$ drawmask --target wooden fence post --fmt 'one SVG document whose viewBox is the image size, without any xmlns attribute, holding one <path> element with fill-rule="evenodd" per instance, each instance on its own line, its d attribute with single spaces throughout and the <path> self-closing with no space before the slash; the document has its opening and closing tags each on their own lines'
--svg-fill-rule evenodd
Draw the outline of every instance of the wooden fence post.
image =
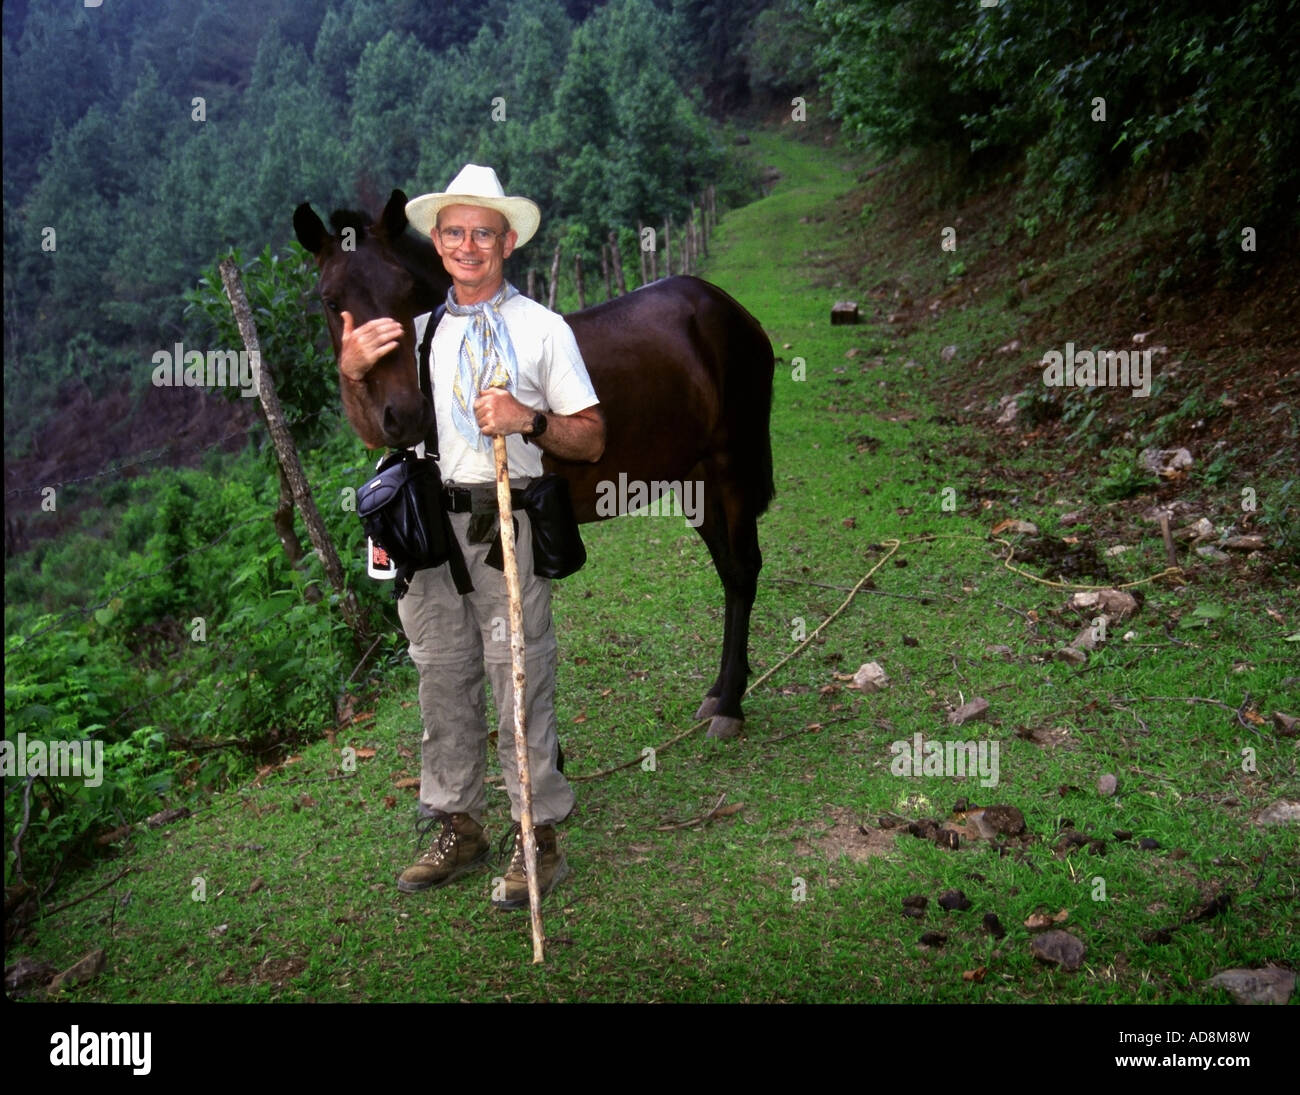
<svg viewBox="0 0 1300 1095">
<path fill-rule="evenodd" d="M 697 211 L 693 201 L 690 206 L 688 225 L 688 248 L 690 256 L 690 263 L 691 269 L 687 272 L 694 273 L 698 263 L 698 231 L 696 223 Z"/>
<path fill-rule="evenodd" d="M 620 294 L 627 294 L 627 289 L 623 265 L 617 239 L 617 234 L 615 230 L 611 230 L 608 237 L 616 283 Z"/>
<path fill-rule="evenodd" d="M 583 271 L 582 255 L 579 253 L 574 255 L 574 269 L 578 298 L 578 310 L 586 309 L 585 286 Z"/>
<path fill-rule="evenodd" d="M 550 283 L 548 289 L 548 309 L 554 312 L 558 287 L 558 276 L 561 257 L 561 246 L 557 243 L 554 252 L 551 270 Z"/>
<path fill-rule="evenodd" d="M 230 256 L 222 260 L 219 267 L 224 287 L 246 349 L 254 361 L 258 362 L 258 395 L 280 468 L 290 484 L 295 502 L 306 526 L 310 540 L 322 562 L 327 578 L 338 595 L 343 616 L 359 646 L 369 637 L 353 592 L 346 587 L 342 566 L 319 513 L 283 415 L 283 411 L 268 370 L 262 364 L 259 339 L 244 289 L 239 268 Z"/>
</svg>

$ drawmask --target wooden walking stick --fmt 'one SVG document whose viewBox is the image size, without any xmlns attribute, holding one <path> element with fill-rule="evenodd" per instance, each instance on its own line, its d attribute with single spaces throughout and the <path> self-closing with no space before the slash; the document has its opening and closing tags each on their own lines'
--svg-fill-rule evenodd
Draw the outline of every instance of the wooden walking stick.
<svg viewBox="0 0 1300 1095">
<path fill-rule="evenodd" d="M 532 816 L 532 798 L 526 734 L 526 678 L 522 596 L 515 543 L 505 436 L 498 435 L 493 437 L 504 575 L 506 579 L 509 604 L 513 681 L 515 744 L 521 804 L 520 821 L 528 889 L 534 965 L 544 961 L 544 940 L 540 907 L 541 901 L 537 867 L 537 848 Z"/>
</svg>

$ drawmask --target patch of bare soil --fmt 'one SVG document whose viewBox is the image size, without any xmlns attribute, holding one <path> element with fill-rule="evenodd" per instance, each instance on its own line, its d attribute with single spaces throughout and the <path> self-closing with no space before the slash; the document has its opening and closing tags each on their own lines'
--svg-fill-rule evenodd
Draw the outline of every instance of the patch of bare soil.
<svg viewBox="0 0 1300 1095">
<path fill-rule="evenodd" d="M 267 984 L 276 989 L 286 988 L 291 981 L 303 973 L 307 967 L 307 962 L 300 958 L 267 958 L 242 974 L 233 967 L 227 967 L 218 978 L 219 982 L 226 985 L 253 984 Z"/>
<path fill-rule="evenodd" d="M 92 501 L 105 485 L 162 467 L 196 466 L 208 451 L 236 452 L 247 443 L 249 429 L 259 418 L 252 399 L 230 401 L 196 388 L 149 387 L 138 399 L 125 390 L 97 399 L 86 388 L 79 386 L 64 391 L 48 428 L 38 436 L 30 452 L 18 458 L 4 457 L 6 558 L 82 523 L 84 507 L 57 504 L 63 500 L 63 487 L 79 486 Z M 56 487 L 56 507 L 52 512 L 42 506 L 45 489 Z"/>
<path fill-rule="evenodd" d="M 797 839 L 794 846 L 799 855 L 811 855 L 819 851 L 831 862 L 845 855 L 854 862 L 864 862 L 874 857 L 888 854 L 894 847 L 897 831 L 887 831 L 873 828 L 860 822 L 855 811 L 832 805 L 828 810 L 828 826 L 818 835 Z"/>
</svg>

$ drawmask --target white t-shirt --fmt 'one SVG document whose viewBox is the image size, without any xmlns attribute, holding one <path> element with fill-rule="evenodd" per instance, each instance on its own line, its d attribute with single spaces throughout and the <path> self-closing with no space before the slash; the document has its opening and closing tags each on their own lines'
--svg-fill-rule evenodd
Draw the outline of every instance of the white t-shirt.
<svg viewBox="0 0 1300 1095">
<path fill-rule="evenodd" d="M 570 415 L 599 403 L 572 331 L 562 317 L 520 293 L 505 303 L 500 311 L 511 336 L 520 373 L 514 395 L 520 402 L 537 410 Z M 467 444 L 451 420 L 450 401 L 437 395 L 451 391 L 465 329 L 473 318 L 445 313 L 434 335 L 431 348 L 431 369 L 440 453 L 439 468 L 444 482 L 461 485 L 495 483 L 495 464 L 490 437 L 478 452 Z M 513 477 L 537 477 L 543 474 L 541 449 L 516 433 L 506 437 L 509 473 Z M 416 347 L 420 346 L 431 312 L 415 318 Z"/>
</svg>

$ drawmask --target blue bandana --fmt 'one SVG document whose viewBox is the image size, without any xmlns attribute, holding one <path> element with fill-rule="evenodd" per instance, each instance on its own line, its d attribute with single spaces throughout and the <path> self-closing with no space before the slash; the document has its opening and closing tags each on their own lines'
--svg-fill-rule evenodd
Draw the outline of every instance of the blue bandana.
<svg viewBox="0 0 1300 1095">
<path fill-rule="evenodd" d="M 482 450 L 483 436 L 478 427 L 472 405 L 482 389 L 500 386 L 513 395 L 516 388 L 519 369 L 510 334 L 501 314 L 501 307 L 519 291 L 507 281 L 491 300 L 463 307 L 455 301 L 454 287 L 448 290 L 447 311 L 453 315 L 474 317 L 466 327 L 459 353 L 452 393 L 451 415 L 456 429 L 472 448 Z"/>
</svg>

